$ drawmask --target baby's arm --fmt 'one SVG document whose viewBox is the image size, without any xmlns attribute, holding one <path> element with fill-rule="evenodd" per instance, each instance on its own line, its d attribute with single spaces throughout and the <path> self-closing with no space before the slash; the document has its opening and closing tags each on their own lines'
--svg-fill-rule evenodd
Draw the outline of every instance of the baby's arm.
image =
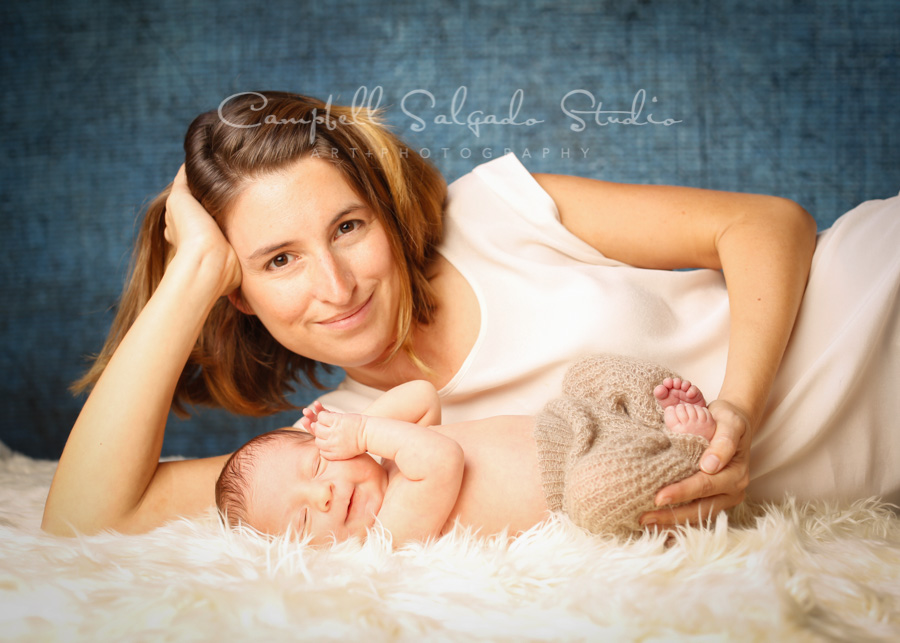
<svg viewBox="0 0 900 643">
<path fill-rule="evenodd" d="M 364 415 L 407 421 L 424 427 L 441 424 L 441 404 L 435 387 L 429 382 L 422 380 L 415 380 L 397 386 L 384 393 L 377 399 L 364 411 Z"/>
<path fill-rule="evenodd" d="M 438 536 L 457 501 L 464 471 L 464 454 L 459 444 L 451 438 L 416 424 L 394 419 L 352 414 L 340 414 L 321 410 L 309 424 L 309 429 L 316 437 L 316 445 L 327 459 L 346 459 L 368 452 L 394 462 L 400 473 L 391 479 L 378 517 L 384 527 L 392 534 L 395 545 L 411 540 L 421 540 Z"/>
<path fill-rule="evenodd" d="M 365 416 L 388 418 L 409 422 L 425 427 L 441 424 L 441 406 L 439 397 L 435 388 L 431 383 L 423 380 L 415 380 L 397 386 L 383 393 L 362 412 Z M 308 407 L 303 410 L 304 417 L 300 419 L 299 424 L 302 428 L 310 432 L 309 425 L 315 418 L 316 414 L 326 410 L 319 401 L 315 401 Z"/>
</svg>

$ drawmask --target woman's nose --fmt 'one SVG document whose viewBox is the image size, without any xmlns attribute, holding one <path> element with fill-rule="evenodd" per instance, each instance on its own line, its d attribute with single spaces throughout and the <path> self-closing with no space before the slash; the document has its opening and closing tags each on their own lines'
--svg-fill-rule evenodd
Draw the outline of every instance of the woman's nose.
<svg viewBox="0 0 900 643">
<path fill-rule="evenodd" d="M 355 283 L 352 271 L 337 257 L 331 252 L 323 252 L 318 258 L 314 287 L 319 300 L 339 305 L 345 305 L 352 299 Z"/>
</svg>

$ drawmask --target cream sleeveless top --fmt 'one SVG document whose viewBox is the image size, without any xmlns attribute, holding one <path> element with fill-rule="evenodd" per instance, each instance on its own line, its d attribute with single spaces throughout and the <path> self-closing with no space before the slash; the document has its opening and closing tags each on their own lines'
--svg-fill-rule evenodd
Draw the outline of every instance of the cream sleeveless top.
<svg viewBox="0 0 900 643">
<path fill-rule="evenodd" d="M 507 155 L 479 166 L 449 186 L 445 239 L 439 252 L 456 267 L 473 288 L 481 309 L 481 328 L 473 348 L 456 375 L 440 392 L 445 423 L 504 414 L 532 414 L 560 392 L 562 375 L 570 361 L 590 353 L 616 353 L 655 361 L 696 382 L 709 400 L 715 399 L 723 381 L 728 343 L 729 311 L 724 279 L 718 270 L 671 271 L 640 269 L 607 258 L 563 227 L 555 204 L 514 155 Z M 751 452 L 751 498 L 778 500 L 788 491 L 801 498 L 853 498 L 877 494 L 900 501 L 900 338 L 897 303 L 900 280 L 900 198 L 864 203 L 819 236 L 812 273 L 796 327 Z M 320 398 L 325 407 L 360 412 L 382 392 L 346 378 L 335 391 Z"/>
</svg>

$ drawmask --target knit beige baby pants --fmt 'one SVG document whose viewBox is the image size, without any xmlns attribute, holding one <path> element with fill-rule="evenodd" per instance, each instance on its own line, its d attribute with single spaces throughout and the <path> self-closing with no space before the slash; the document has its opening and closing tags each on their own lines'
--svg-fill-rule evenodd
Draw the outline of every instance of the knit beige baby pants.
<svg viewBox="0 0 900 643">
<path fill-rule="evenodd" d="M 549 508 L 554 511 L 563 511 L 577 524 L 595 533 L 628 534 L 642 529 L 637 519 L 645 512 L 655 509 L 654 496 L 659 489 L 698 472 L 699 459 L 709 443 L 701 436 L 669 432 L 665 427 L 662 410 L 652 390 L 666 378 L 676 376 L 661 366 L 620 356 L 600 355 L 578 360 L 566 373 L 563 383 L 563 396 L 550 402 L 535 418 L 535 437 L 542 482 Z"/>
</svg>

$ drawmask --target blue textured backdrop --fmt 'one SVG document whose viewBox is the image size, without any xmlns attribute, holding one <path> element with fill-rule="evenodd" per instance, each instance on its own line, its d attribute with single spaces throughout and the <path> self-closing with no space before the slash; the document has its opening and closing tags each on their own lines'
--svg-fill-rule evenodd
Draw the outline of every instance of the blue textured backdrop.
<svg viewBox="0 0 900 643">
<path fill-rule="evenodd" d="M 520 0 L 482 5 L 471 2 L 191 2 L 191 0 L 4 3 L 0 10 L 4 88 L 0 103 L 3 133 L 0 216 L 2 417 L 0 440 L 28 455 L 57 458 L 81 404 L 65 388 L 84 366 L 84 354 L 100 349 L 125 272 L 141 205 L 171 179 L 180 163 L 183 132 L 193 117 L 234 93 L 256 89 L 287 89 L 348 103 L 359 90 L 378 93 L 395 130 L 429 155 L 451 181 L 485 158 L 512 149 L 533 169 L 633 182 L 669 183 L 785 195 L 800 202 L 825 226 L 858 201 L 895 195 L 900 189 L 900 78 L 900 8 L 895 0 L 846 2 L 684 0 L 679 2 L 581 2 Z M 203 455 L 227 451 L 254 434 L 291 420 L 293 415 L 258 420 L 205 411 L 188 422 L 172 422 L 164 452 Z M 631 110 L 636 96 L 646 95 L 640 120 L 678 120 L 672 125 L 597 125 L 589 115 L 582 130 L 571 113 L 602 100 L 602 110 Z M 454 93 L 459 121 L 475 110 L 509 118 L 511 102 L 520 102 L 515 125 L 436 124 L 440 114 L 452 121 Z"/>
</svg>

